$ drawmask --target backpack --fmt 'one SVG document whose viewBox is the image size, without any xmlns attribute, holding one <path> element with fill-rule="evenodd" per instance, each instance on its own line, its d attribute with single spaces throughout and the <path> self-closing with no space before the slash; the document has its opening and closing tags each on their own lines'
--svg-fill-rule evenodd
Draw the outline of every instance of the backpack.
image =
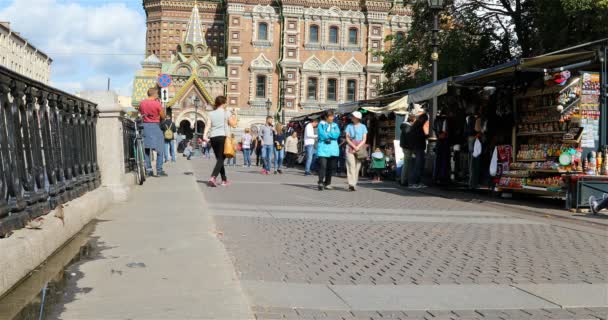
<svg viewBox="0 0 608 320">
<path fill-rule="evenodd" d="M 165 130 L 164 133 L 164 139 L 167 140 L 173 140 L 174 136 L 174 133 L 171 127 L 172 127 L 172 124 L 168 124 L 170 125 L 167 125 Z"/>
</svg>

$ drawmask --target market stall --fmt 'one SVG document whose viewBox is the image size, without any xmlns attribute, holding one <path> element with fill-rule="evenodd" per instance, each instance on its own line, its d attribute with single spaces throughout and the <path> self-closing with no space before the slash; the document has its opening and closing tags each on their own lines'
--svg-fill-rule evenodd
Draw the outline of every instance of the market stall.
<svg viewBox="0 0 608 320">
<path fill-rule="evenodd" d="M 462 91 L 477 92 L 479 111 L 468 114 L 466 120 L 474 134 L 469 139 L 469 153 L 471 153 L 471 143 L 479 141 L 486 153 L 492 153 L 491 162 L 481 164 L 481 170 L 496 175 L 494 189 L 499 192 L 516 193 L 526 193 L 567 199 L 567 207 L 578 208 L 587 205 L 586 200 L 590 194 L 601 196 L 608 188 L 608 161 L 604 161 L 608 134 L 606 118 L 606 62 L 608 38 L 537 57 L 516 60 L 491 68 L 460 76 L 455 76 L 410 92 L 410 101 L 418 101 L 440 95 L 440 105 L 451 99 L 464 100 Z M 477 124 L 492 114 L 510 114 L 512 125 L 510 132 L 485 133 Z M 468 155 L 469 181 L 474 174 L 470 163 L 476 159 Z M 512 97 L 509 103 L 504 98 L 506 93 Z M 507 150 L 511 152 L 510 158 L 504 154 Z M 501 140 L 503 144 L 489 142 Z M 482 98 L 490 92 L 489 97 Z M 473 117 L 476 121 L 469 121 Z"/>
</svg>

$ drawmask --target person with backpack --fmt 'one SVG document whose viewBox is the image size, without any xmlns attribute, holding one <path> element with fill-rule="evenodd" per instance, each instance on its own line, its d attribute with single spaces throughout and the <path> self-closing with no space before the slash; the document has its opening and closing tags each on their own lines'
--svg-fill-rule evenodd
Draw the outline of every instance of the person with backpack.
<svg viewBox="0 0 608 320">
<path fill-rule="evenodd" d="M 163 130 L 165 147 L 164 158 L 165 163 L 171 160 L 174 164 L 176 162 L 175 143 L 177 128 L 173 122 L 170 115 L 167 115 L 166 119 L 161 123 L 161 129 Z"/>
<path fill-rule="evenodd" d="M 156 176 L 161 177 L 166 177 L 167 175 L 163 169 L 164 157 L 164 143 L 163 132 L 160 125 L 161 121 L 165 119 L 166 114 L 159 99 L 159 93 L 157 88 L 150 88 L 147 93 L 148 98 L 140 102 L 139 111 L 142 117 L 143 125 L 143 134 L 144 154 L 146 171 L 148 176 L 153 176 L 154 174 L 152 167 L 152 156 L 151 154 L 154 149 L 157 153 L 156 172 Z"/>
</svg>

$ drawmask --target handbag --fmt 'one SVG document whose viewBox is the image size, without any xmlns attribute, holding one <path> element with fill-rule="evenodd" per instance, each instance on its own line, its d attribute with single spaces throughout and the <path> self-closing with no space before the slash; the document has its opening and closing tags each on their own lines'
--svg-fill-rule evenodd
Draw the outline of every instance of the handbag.
<svg viewBox="0 0 608 320">
<path fill-rule="evenodd" d="M 369 154 L 366 146 L 364 144 L 359 150 L 355 152 L 355 158 L 359 160 L 365 160 L 368 158 Z"/>
<path fill-rule="evenodd" d="M 225 158 L 234 158 L 236 155 L 236 151 L 234 147 L 233 140 L 231 137 L 226 137 L 224 145 L 224 154 Z"/>
</svg>

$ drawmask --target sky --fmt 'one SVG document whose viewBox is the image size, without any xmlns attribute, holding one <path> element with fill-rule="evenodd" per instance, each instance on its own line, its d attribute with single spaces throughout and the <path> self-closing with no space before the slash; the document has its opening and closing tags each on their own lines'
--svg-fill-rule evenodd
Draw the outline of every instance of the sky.
<svg viewBox="0 0 608 320">
<path fill-rule="evenodd" d="M 53 58 L 51 78 L 51 85 L 71 93 L 84 90 L 106 89 L 107 79 L 111 78 L 111 88 L 122 95 L 131 95 L 133 77 L 135 72 L 141 68 L 140 62 L 145 58 L 145 36 L 146 32 L 145 15 L 141 0 L 0 0 L 0 21 L 9 21 L 13 30 L 19 32 L 35 46 Z"/>
</svg>

